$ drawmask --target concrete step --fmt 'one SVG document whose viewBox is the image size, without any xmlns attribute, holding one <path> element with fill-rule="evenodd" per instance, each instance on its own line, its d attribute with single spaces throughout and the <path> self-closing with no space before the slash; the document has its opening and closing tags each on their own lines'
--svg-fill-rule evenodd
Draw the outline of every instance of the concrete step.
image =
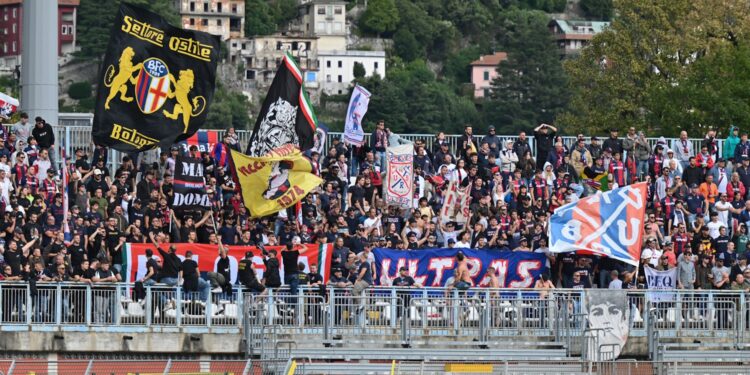
<svg viewBox="0 0 750 375">
<path fill-rule="evenodd" d="M 470 361 L 475 362 L 479 361 L 538 360 L 567 360 L 565 349 L 541 349 L 537 350 L 519 349 L 500 349 L 456 348 L 452 349 L 432 348 L 386 348 L 372 349 L 357 347 L 322 347 L 320 348 L 292 348 L 291 357 L 304 358 L 309 358 L 313 360 L 345 360 L 349 361 L 362 360 L 376 361 L 381 360 L 405 360 L 454 361 Z"/>
</svg>

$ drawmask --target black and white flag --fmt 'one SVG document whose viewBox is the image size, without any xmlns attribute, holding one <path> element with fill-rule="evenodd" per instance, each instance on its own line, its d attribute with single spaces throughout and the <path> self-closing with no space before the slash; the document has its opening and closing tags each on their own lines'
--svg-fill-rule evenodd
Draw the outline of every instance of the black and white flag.
<svg viewBox="0 0 750 375">
<path fill-rule="evenodd" d="M 203 165 L 200 159 L 180 156 L 178 157 L 175 164 L 174 191 L 173 208 L 176 212 L 199 211 L 210 208 L 211 205 L 210 200 L 206 192 Z"/>
</svg>

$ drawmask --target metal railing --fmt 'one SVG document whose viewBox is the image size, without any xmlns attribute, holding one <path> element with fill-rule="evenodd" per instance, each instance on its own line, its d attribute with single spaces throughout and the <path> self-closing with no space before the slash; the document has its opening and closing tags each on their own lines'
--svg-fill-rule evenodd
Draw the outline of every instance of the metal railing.
<svg viewBox="0 0 750 375">
<path fill-rule="evenodd" d="M 22 325 L 115 326 L 242 327 L 244 317 L 250 317 L 248 324 L 263 326 L 278 325 L 298 333 L 327 331 L 326 336 L 357 334 L 382 335 L 403 329 L 401 322 L 404 318 L 408 321 L 407 331 L 428 329 L 437 334 L 455 334 L 459 332 L 478 336 L 481 327 L 483 337 L 515 336 L 521 334 L 556 335 L 568 328 L 583 332 L 585 322 L 579 317 L 588 310 L 581 290 L 558 289 L 542 293 L 533 289 L 497 289 L 477 288 L 466 292 L 450 291 L 440 288 L 420 288 L 372 287 L 359 296 L 352 295 L 351 289 L 330 288 L 326 290 L 301 287 L 297 295 L 289 295 L 286 288 L 276 289 L 263 296 L 249 294 L 238 286 L 230 293 L 212 293 L 207 300 L 201 300 L 198 292 L 186 292 L 182 288 L 158 285 L 145 287 L 145 295 L 138 297 L 133 284 L 38 283 L 33 287 L 26 283 L 0 282 L 0 328 Z M 628 292 L 632 308 L 631 335 L 645 336 L 648 327 L 678 336 L 690 335 L 707 337 L 724 336 L 743 342 L 749 339 L 750 322 L 747 318 L 750 308 L 748 293 L 729 291 L 653 291 L 636 290 Z M 560 327 L 562 320 L 576 323 L 567 327 Z"/>
<path fill-rule="evenodd" d="M 93 151 L 91 124 L 94 116 L 90 114 L 60 114 L 60 125 L 52 126 L 59 144 L 64 144 L 66 149 L 66 155 L 73 155 L 73 150 L 80 147 L 88 150 L 89 156 Z M 403 140 L 413 142 L 417 140 L 423 140 L 428 149 L 432 150 L 437 138 L 435 134 L 399 134 Z M 108 157 L 109 168 L 114 171 L 124 155 L 118 151 L 110 149 Z M 252 134 L 252 130 L 236 130 L 242 150 L 244 150 L 249 141 Z M 446 135 L 446 139 L 452 152 L 457 152 L 461 135 Z M 158 160 L 159 150 L 152 150 L 144 153 L 144 160 L 150 163 Z M 342 138 L 342 132 L 329 132 L 326 141 L 326 145 L 330 146 L 335 138 Z M 573 136 L 562 136 L 563 143 L 571 148 L 577 139 Z M 695 153 L 700 150 L 701 138 L 689 138 Z M 536 157 L 535 150 L 535 140 L 532 134 L 527 137 L 534 157 Z M 497 135 L 502 141 L 509 140 L 516 141 L 518 135 Z M 716 139 L 720 157 L 723 150 L 723 139 Z M 653 148 L 660 138 L 646 138 Z M 225 131 L 224 129 L 213 129 L 219 133 L 219 140 L 221 140 Z M 365 133 L 365 143 L 369 144 L 371 133 Z M 666 138 L 668 146 L 672 145 L 674 138 Z M 476 135 L 475 140 L 480 141 L 484 135 Z M 586 137 L 587 143 L 591 137 Z M 599 137 L 603 140 L 606 137 Z M 62 139 L 65 143 L 60 143 Z"/>
</svg>

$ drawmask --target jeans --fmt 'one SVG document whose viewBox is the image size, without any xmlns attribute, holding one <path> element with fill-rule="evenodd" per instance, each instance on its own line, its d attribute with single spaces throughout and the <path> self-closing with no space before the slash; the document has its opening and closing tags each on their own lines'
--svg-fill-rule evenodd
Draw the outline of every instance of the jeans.
<svg viewBox="0 0 750 375">
<path fill-rule="evenodd" d="M 376 160 L 376 165 L 378 166 L 380 171 L 383 172 L 385 171 L 386 157 L 386 152 L 384 151 L 376 151 L 376 156 L 375 154 Z"/>
<path fill-rule="evenodd" d="M 639 160 L 637 166 L 637 174 L 639 179 L 642 179 L 644 175 L 648 175 L 648 171 L 649 167 L 648 160 Z"/>
<path fill-rule="evenodd" d="M 209 272 L 208 271 L 207 276 L 210 282 L 211 287 L 214 288 L 221 287 L 223 288 L 227 283 L 227 281 L 223 274 L 218 273 L 214 272 Z"/>
<path fill-rule="evenodd" d="M 572 183 L 574 184 L 570 184 L 570 187 L 576 195 L 580 198 L 582 195 L 584 191 L 584 187 L 578 184 Z"/>
<path fill-rule="evenodd" d="M 164 277 L 159 281 L 169 286 L 177 286 L 177 283 L 178 281 L 176 277 Z"/>
<path fill-rule="evenodd" d="M 289 290 L 290 296 L 288 302 L 291 308 L 297 305 L 297 299 L 299 283 L 299 275 L 297 273 L 289 275 L 285 275 L 284 279 L 284 283 L 289 286 L 290 292 Z"/>
<path fill-rule="evenodd" d="M 207 281 L 202 278 L 199 278 L 198 281 L 199 292 L 200 298 L 203 301 L 208 301 L 208 299 L 210 291 L 210 285 Z"/>
</svg>

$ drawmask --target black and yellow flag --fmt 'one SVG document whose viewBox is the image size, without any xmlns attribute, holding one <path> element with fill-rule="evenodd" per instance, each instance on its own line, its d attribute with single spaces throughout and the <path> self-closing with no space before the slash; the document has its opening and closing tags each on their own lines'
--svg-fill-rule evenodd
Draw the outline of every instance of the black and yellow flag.
<svg viewBox="0 0 750 375">
<path fill-rule="evenodd" d="M 169 145 L 188 138 L 198 130 L 204 122 L 213 96 L 217 65 L 220 55 L 220 40 L 218 36 L 196 31 L 185 30 L 169 25 L 162 17 L 137 7 L 122 3 L 119 10 L 99 77 L 96 107 L 93 128 L 93 139 L 96 144 L 108 146 L 121 151 L 147 150 L 162 145 Z"/>
</svg>

